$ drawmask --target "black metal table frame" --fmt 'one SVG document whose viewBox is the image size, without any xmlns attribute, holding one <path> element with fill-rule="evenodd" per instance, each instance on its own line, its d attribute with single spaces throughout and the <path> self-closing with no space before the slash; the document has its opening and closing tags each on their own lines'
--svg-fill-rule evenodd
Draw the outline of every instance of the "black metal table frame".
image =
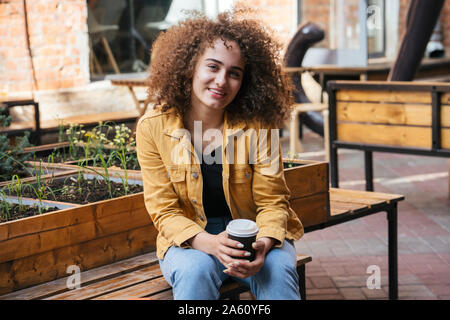
<svg viewBox="0 0 450 320">
<path fill-rule="evenodd" d="M 327 222 L 307 227 L 305 227 L 305 233 L 314 231 L 330 227 L 356 219 L 381 212 L 386 212 L 388 223 L 388 267 L 389 273 L 388 277 L 389 289 L 389 300 L 398 300 L 398 257 L 397 214 L 397 202 L 403 199 L 398 199 L 398 200 L 373 206 L 353 214 L 343 215 L 341 218 L 338 214 L 334 219 L 333 217 Z"/>
</svg>

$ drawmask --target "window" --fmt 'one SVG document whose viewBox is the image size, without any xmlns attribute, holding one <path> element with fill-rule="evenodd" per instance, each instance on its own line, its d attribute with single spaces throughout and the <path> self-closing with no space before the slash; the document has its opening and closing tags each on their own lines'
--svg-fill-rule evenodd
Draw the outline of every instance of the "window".
<svg viewBox="0 0 450 320">
<path fill-rule="evenodd" d="M 385 0 L 368 0 L 367 11 L 367 26 L 368 48 L 368 54 L 369 58 L 381 57 L 385 57 L 385 49 L 386 45 L 385 34 Z"/>
<path fill-rule="evenodd" d="M 228 9 L 232 3 L 232 0 L 225 1 L 213 0 L 87 0 L 88 10 L 88 27 L 90 51 L 90 60 L 91 80 L 102 79 L 108 74 L 142 72 L 146 70 L 150 62 L 151 48 L 152 43 L 161 31 L 168 29 L 172 25 L 186 17 L 186 10 L 197 10 L 202 11 L 209 16 L 214 16 L 220 11 Z"/>
</svg>

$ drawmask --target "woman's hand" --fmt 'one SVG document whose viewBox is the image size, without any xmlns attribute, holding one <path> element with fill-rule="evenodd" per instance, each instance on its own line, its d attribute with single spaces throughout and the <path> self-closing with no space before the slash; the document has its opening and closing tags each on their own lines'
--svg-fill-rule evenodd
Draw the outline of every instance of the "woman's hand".
<svg viewBox="0 0 450 320">
<path fill-rule="evenodd" d="M 242 278 L 246 278 L 255 275 L 263 267 L 265 259 L 267 252 L 271 249 L 275 242 L 275 240 L 268 237 L 264 237 L 259 239 L 252 245 L 256 252 L 255 260 L 251 262 L 245 260 L 235 259 L 234 262 L 228 265 L 228 269 L 224 270 L 225 274 L 235 277 Z"/>
<path fill-rule="evenodd" d="M 231 257 L 240 257 L 245 258 L 251 255 L 242 249 L 243 245 L 239 242 L 228 238 L 228 235 L 226 231 L 224 231 L 217 235 L 210 234 L 206 232 L 202 232 L 198 234 L 190 239 L 188 241 L 192 248 L 196 249 L 215 256 L 224 266 L 228 266 L 234 262 L 240 260 Z"/>
</svg>

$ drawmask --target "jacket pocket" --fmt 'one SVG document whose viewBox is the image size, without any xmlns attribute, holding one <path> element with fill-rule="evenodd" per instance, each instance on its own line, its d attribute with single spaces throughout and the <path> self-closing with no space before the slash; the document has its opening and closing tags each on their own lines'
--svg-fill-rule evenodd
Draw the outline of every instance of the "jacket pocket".
<svg viewBox="0 0 450 320">
<path fill-rule="evenodd" d="M 170 166 L 167 170 L 168 172 L 168 176 L 170 180 L 171 181 L 175 191 L 181 200 L 187 200 L 187 196 L 186 175 L 186 170 L 183 168 L 170 168 Z"/>
<path fill-rule="evenodd" d="M 244 167 L 238 167 L 230 168 L 230 183 L 247 183 L 251 182 L 253 174 L 252 169 L 246 166 Z"/>
</svg>

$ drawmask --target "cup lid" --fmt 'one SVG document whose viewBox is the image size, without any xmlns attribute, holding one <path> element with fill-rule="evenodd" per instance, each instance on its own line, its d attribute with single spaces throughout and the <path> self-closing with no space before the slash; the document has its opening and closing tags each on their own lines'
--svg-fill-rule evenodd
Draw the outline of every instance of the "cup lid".
<svg viewBox="0 0 450 320">
<path fill-rule="evenodd" d="M 259 231 L 257 225 L 254 221 L 246 219 L 237 219 L 230 221 L 226 228 L 227 233 L 233 236 L 239 237 L 243 237 L 256 236 Z"/>
</svg>

